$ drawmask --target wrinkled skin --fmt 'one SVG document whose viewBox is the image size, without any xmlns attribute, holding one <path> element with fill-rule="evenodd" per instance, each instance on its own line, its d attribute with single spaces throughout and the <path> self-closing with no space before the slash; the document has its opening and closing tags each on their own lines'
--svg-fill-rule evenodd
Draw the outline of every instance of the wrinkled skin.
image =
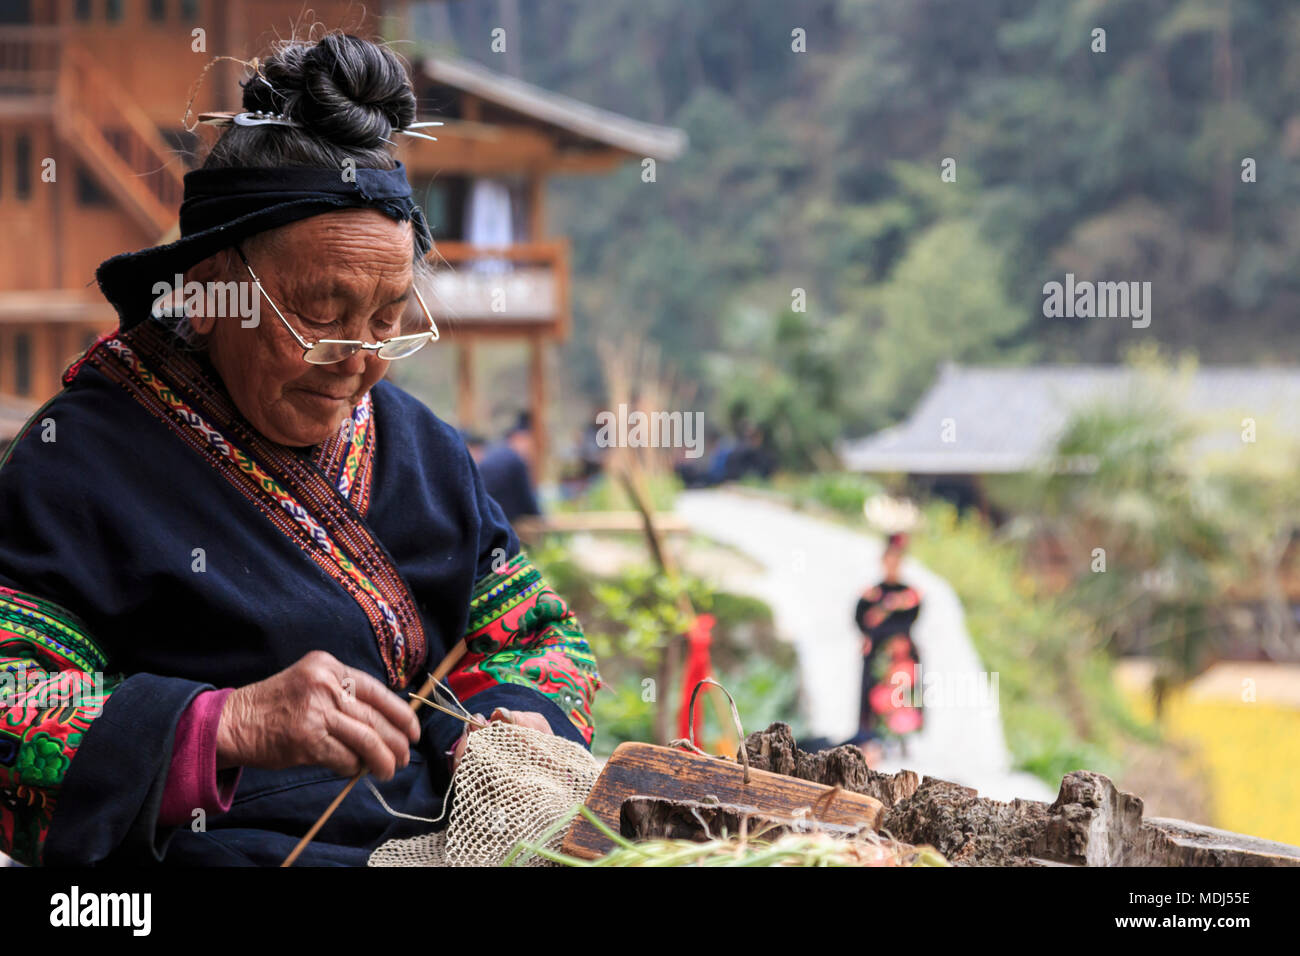
<svg viewBox="0 0 1300 956">
<path fill-rule="evenodd" d="M 347 777 L 365 768 L 381 779 L 389 779 L 410 761 L 409 745 L 419 739 L 419 722 L 407 704 L 374 676 L 345 665 L 325 651 L 313 651 L 282 671 L 262 681 L 235 690 L 226 700 L 217 735 L 217 769 L 240 766 L 274 769 L 317 764 Z"/>
<path fill-rule="evenodd" d="M 272 677 L 237 689 L 226 698 L 218 729 L 218 769 L 245 766 L 275 769 L 317 764 L 347 777 L 363 769 L 386 781 L 410 761 L 409 745 L 419 739 L 419 724 L 406 701 L 375 678 L 342 663 L 324 651 L 315 651 Z M 304 340 L 355 339 L 371 342 L 428 328 L 418 307 L 409 309 L 413 274 L 411 227 L 372 210 L 348 210 L 311 217 L 248 239 L 241 245 L 268 294 Z M 316 366 L 304 362 L 302 349 L 265 299 L 259 298 L 260 320 L 255 328 L 244 328 L 239 317 L 192 316 L 191 327 L 205 339 L 208 355 L 240 412 L 261 434 L 282 445 L 314 446 L 334 435 L 368 391 L 384 376 L 390 363 L 365 350 L 334 365 Z M 186 282 L 252 282 L 247 269 L 233 249 L 220 252 L 186 271 Z M 549 723 L 538 713 L 497 710 L 490 716 L 550 733 Z M 458 763 L 466 741 L 462 734 L 452 761 Z"/>
<path fill-rule="evenodd" d="M 412 240 L 410 227 L 373 210 L 348 210 L 311 217 L 254 237 L 241 245 L 268 294 L 303 339 L 358 339 L 372 343 L 414 329 L 402 324 L 412 285 Z M 260 321 L 255 328 L 245 328 L 238 317 L 197 316 L 190 319 L 195 331 L 206 337 L 208 354 L 240 412 L 266 437 L 285 446 L 312 446 L 332 436 L 370 388 L 386 374 L 388 362 L 365 350 L 334 365 L 316 366 L 304 362 L 302 349 L 265 299 L 260 297 Z M 186 282 L 252 282 L 248 271 L 232 248 L 210 257 L 186 272 Z"/>
<path fill-rule="evenodd" d="M 373 676 L 344 664 L 325 651 L 312 651 L 286 669 L 261 681 L 237 689 L 226 698 L 217 734 L 217 769 L 245 766 L 274 769 L 311 765 L 321 766 L 348 777 L 363 769 L 384 781 L 410 763 L 410 745 L 419 739 L 420 725 L 408 703 Z M 516 723 L 548 734 L 552 731 L 540 713 L 495 709 L 489 720 Z M 454 746 L 453 768 L 460 763 L 469 729 Z M 479 726 L 489 722 L 480 715 L 474 715 Z"/>
</svg>

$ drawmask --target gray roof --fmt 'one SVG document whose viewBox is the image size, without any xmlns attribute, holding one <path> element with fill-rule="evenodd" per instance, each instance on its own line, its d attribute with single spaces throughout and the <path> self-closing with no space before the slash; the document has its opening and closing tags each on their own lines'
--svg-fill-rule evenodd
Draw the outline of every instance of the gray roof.
<svg viewBox="0 0 1300 956">
<path fill-rule="evenodd" d="M 1141 399 L 1143 374 L 1124 366 L 963 367 L 948 363 L 907 420 L 868 437 L 842 442 L 839 451 L 846 467 L 854 471 L 928 474 L 1007 473 L 1026 471 L 1041 463 L 1049 454 L 1073 410 L 1106 400 Z M 1185 388 L 1175 383 L 1169 394 L 1183 411 L 1193 416 L 1221 415 L 1207 441 L 1216 447 L 1241 446 L 1241 418 L 1255 418 L 1260 439 L 1273 427 L 1300 440 L 1300 368 L 1201 367 L 1190 375 Z M 944 441 L 945 419 L 951 419 L 954 441 Z"/>
<path fill-rule="evenodd" d="M 641 122 L 576 100 L 499 73 L 472 61 L 452 57 L 438 56 L 424 61 L 419 67 L 428 79 L 468 92 L 485 100 L 564 129 L 572 133 L 637 155 L 663 160 L 674 160 L 686 150 L 687 137 L 683 130 Z"/>
</svg>

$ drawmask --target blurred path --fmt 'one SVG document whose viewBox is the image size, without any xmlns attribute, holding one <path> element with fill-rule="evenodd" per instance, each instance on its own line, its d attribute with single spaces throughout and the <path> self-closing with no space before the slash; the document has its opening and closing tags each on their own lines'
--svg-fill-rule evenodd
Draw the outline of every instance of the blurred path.
<svg viewBox="0 0 1300 956">
<path fill-rule="evenodd" d="M 749 493 L 721 490 L 681 492 L 675 509 L 696 532 L 737 549 L 760 564 L 764 570 L 756 575 L 725 569 L 715 577 L 722 587 L 761 598 L 772 607 L 777 631 L 797 648 L 807 723 L 812 733 L 841 741 L 856 733 L 861 674 L 860 635 L 852 620 L 858 595 L 878 579 L 883 542 L 876 537 L 809 516 Z M 983 796 L 1006 800 L 1016 796 L 1051 801 L 1056 792 L 1030 774 L 1012 771 L 999 714 L 994 707 L 926 707 L 925 725 L 897 766 L 884 765 L 878 769 L 892 771 L 903 767 L 977 788 Z M 925 673 L 943 679 L 983 679 L 981 665 L 967 633 L 960 602 L 947 582 L 910 558 L 903 562 L 902 579 L 922 591 L 922 611 L 913 634 Z"/>
</svg>

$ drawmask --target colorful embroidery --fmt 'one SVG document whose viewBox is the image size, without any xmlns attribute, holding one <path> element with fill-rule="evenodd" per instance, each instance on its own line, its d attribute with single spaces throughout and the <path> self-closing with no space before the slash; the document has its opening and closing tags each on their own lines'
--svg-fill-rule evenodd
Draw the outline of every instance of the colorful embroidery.
<svg viewBox="0 0 1300 956">
<path fill-rule="evenodd" d="M 363 516 L 368 510 L 371 473 L 373 469 L 375 437 L 371 397 L 368 392 L 354 409 L 352 414 L 343 424 L 337 436 L 319 446 L 314 459 L 318 467 L 332 482 L 340 495 L 351 503 Z"/>
<path fill-rule="evenodd" d="M 0 850 L 27 865 L 40 865 L 58 794 L 67 770 L 94 718 L 98 716 L 120 678 L 104 678 L 106 658 L 75 616 L 59 606 L 22 592 L 0 587 Z"/>
<path fill-rule="evenodd" d="M 348 497 L 357 478 L 362 462 L 366 441 L 370 434 L 371 410 L 371 400 L 368 392 L 362 402 L 358 404 L 349 420 L 351 424 L 350 428 L 344 427 L 350 436 L 344 463 L 339 476 L 337 487 L 341 496 Z"/>
<path fill-rule="evenodd" d="M 449 684 L 461 700 L 496 684 L 507 683 L 533 687 L 553 700 L 576 726 L 589 745 L 595 732 L 590 709 L 594 695 L 601 685 L 596 661 L 578 622 L 561 597 L 547 586 L 539 571 L 522 552 L 501 569 L 486 576 L 475 585 L 466 635 L 467 653 L 461 665 L 449 678 Z"/>
<path fill-rule="evenodd" d="M 315 464 L 259 436 L 236 412 L 226 393 L 209 380 L 195 360 L 169 347 L 163 330 L 145 322 L 130 332 L 103 342 L 86 360 L 124 386 L 131 395 L 216 465 L 274 524 L 291 537 L 356 600 L 372 624 L 391 685 L 404 686 L 425 661 L 424 629 L 413 599 L 394 565 L 348 505 L 339 483 L 346 474 L 349 493 L 363 492 L 367 499 L 375 438 L 368 396 L 340 466 L 341 474 L 332 479 Z M 165 378 L 145 365 L 137 351 L 150 352 L 167 371 Z"/>
</svg>

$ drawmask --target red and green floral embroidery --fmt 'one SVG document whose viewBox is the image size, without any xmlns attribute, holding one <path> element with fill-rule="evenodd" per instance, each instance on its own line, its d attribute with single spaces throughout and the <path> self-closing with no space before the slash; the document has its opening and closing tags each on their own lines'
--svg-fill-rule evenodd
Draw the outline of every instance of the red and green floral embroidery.
<svg viewBox="0 0 1300 956">
<path fill-rule="evenodd" d="M 68 769 L 84 737 L 120 678 L 104 678 L 105 656 L 74 615 L 59 606 L 20 591 L 0 587 L 0 850 L 25 864 L 39 865 L 58 795 Z"/>
<path fill-rule="evenodd" d="M 514 684 L 534 688 L 553 700 L 575 725 L 589 745 L 595 733 L 590 706 L 601 681 L 594 656 L 577 621 L 562 598 L 547 586 L 539 571 L 522 552 L 500 569 L 485 576 L 476 585 L 471 600 L 466 655 L 458 669 L 449 678 L 450 685 L 461 700 L 497 684 Z"/>
</svg>

